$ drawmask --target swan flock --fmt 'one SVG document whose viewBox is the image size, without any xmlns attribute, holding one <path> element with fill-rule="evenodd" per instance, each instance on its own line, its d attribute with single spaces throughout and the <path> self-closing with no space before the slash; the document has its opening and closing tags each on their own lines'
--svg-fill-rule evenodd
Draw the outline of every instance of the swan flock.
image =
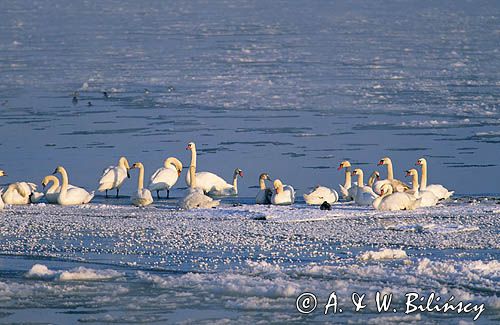
<svg viewBox="0 0 500 325">
<path fill-rule="evenodd" d="M 346 202 L 385 211 L 408 210 L 434 206 L 443 200 L 450 198 L 454 192 L 439 184 L 427 184 L 428 164 L 426 158 L 418 158 L 415 168 L 406 170 L 406 176 L 411 178 L 411 186 L 401 180 L 395 179 L 392 160 L 387 156 L 378 161 L 377 166 L 386 166 L 387 178 L 381 179 L 379 171 L 372 171 L 365 185 L 364 172 L 361 168 L 353 168 L 350 162 L 345 160 L 340 163 L 338 170 L 345 170 L 345 184 L 339 184 L 341 198 Z M 146 187 L 144 186 L 145 168 L 141 162 L 136 162 L 131 167 L 126 157 L 120 157 L 116 166 L 110 166 L 104 169 L 98 183 L 98 192 L 104 192 L 107 199 L 109 190 L 115 190 L 118 199 L 120 189 L 127 179 L 131 177 L 131 170 L 137 169 L 137 191 L 131 195 L 131 204 L 142 208 L 153 203 L 153 192 L 160 200 L 160 191 L 167 191 L 166 199 L 170 198 L 170 192 L 179 179 L 183 170 L 183 163 L 173 156 L 165 159 L 163 165 L 152 174 Z M 61 205 L 76 205 L 87 204 L 94 198 L 94 191 L 89 192 L 83 188 L 70 184 L 68 173 L 63 166 L 58 166 L 53 173 L 44 177 L 41 182 L 44 192 L 38 192 L 36 183 L 23 181 L 10 183 L 6 189 L 0 189 L 0 210 L 7 205 L 19 205 L 42 202 Z M 236 167 L 229 182 L 217 174 L 206 171 L 197 171 L 197 152 L 195 142 L 190 142 L 185 149 L 190 151 L 191 159 L 185 181 L 188 187 L 187 194 L 178 202 L 181 209 L 214 208 L 220 204 L 219 198 L 238 195 L 238 181 L 244 174 L 242 169 Z M 273 179 L 266 172 L 260 174 L 258 181 L 258 189 L 255 199 L 255 204 L 291 205 L 295 203 L 296 193 L 291 185 L 284 184 L 281 179 Z M 319 206 L 323 209 L 339 201 L 339 195 L 336 190 L 323 185 L 317 185 L 308 193 L 302 194 L 306 204 Z M 0 169 L 0 177 L 8 175 Z M 419 177 L 418 166 L 421 171 Z"/>
</svg>

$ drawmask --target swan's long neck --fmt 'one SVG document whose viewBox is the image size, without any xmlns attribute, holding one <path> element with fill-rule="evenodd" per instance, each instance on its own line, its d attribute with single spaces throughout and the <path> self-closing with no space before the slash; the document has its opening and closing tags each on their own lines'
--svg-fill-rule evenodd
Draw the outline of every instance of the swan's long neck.
<svg viewBox="0 0 500 325">
<path fill-rule="evenodd" d="M 60 193 L 60 199 L 63 200 L 65 199 L 68 187 L 69 182 L 67 173 L 65 169 L 61 167 L 60 171 L 62 179 L 62 183 Z"/>
<path fill-rule="evenodd" d="M 373 187 L 372 186 L 375 180 L 376 176 L 375 172 L 373 173 L 372 174 L 368 180 L 367 186 L 368 185 L 369 187 Z"/>
<path fill-rule="evenodd" d="M 364 186 L 363 181 L 363 173 L 364 172 L 360 171 L 357 173 L 358 175 L 357 174 L 358 178 L 358 184 L 356 184 L 360 187 L 363 187 Z"/>
<path fill-rule="evenodd" d="M 235 172 L 234 174 L 233 181 L 233 186 L 236 193 L 237 193 L 238 189 L 237 190 L 237 185 L 238 173 Z"/>
<path fill-rule="evenodd" d="M 266 186 L 264 178 L 260 178 L 259 181 L 259 186 L 261 190 L 265 190 L 266 188 Z"/>
<path fill-rule="evenodd" d="M 379 196 L 373 201 L 372 206 L 376 209 L 378 209 L 380 205 L 382 202 L 383 198 L 389 195 L 389 193 L 384 193 L 384 195 Z"/>
<path fill-rule="evenodd" d="M 388 180 L 392 180 L 394 179 L 393 170 L 392 162 L 390 160 L 387 165 L 387 178 Z"/>
<path fill-rule="evenodd" d="M 412 177 L 412 189 L 416 194 L 418 191 L 419 187 L 418 174 L 413 174 Z"/>
<path fill-rule="evenodd" d="M 425 162 L 421 164 L 421 169 L 422 167 L 421 173 L 422 171 L 421 180 L 420 189 L 423 190 L 427 189 L 426 188 L 427 182 L 427 163 Z"/>
<path fill-rule="evenodd" d="M 351 180 L 351 169 L 350 167 L 346 167 L 345 170 L 345 181 L 344 186 L 346 189 L 350 188 L 352 183 Z"/>
<path fill-rule="evenodd" d="M 51 176 L 47 176 L 47 178 L 48 182 L 52 182 L 52 184 L 48 190 L 47 188 L 47 193 L 52 193 L 56 192 L 56 191 L 60 184 L 59 180 L 57 177 L 50 175 Z"/>
<path fill-rule="evenodd" d="M 191 184 L 190 183 L 190 188 L 193 189 L 196 187 L 196 175 L 195 177 L 196 171 L 196 167 L 195 165 L 191 165 L 189 169 Z"/>
<path fill-rule="evenodd" d="M 195 166 L 196 168 L 197 162 L 196 160 L 197 158 L 196 148 L 194 146 L 191 150 L 191 166 Z"/>
<path fill-rule="evenodd" d="M 284 191 L 284 187 L 283 185 L 279 185 L 276 189 L 277 194 L 283 193 Z"/>
<path fill-rule="evenodd" d="M 144 186 L 143 181 L 144 183 L 144 168 L 145 167 L 141 166 L 139 168 L 138 186 L 138 191 L 140 191 L 142 190 Z"/>
</svg>

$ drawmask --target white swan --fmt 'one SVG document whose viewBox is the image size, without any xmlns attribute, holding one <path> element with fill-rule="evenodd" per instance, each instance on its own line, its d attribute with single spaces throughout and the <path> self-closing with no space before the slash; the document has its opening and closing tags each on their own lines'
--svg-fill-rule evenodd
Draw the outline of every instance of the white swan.
<svg viewBox="0 0 500 325">
<path fill-rule="evenodd" d="M 344 200 L 350 201 L 354 200 L 354 197 L 356 193 L 356 189 L 351 182 L 351 165 L 349 161 L 346 160 L 341 162 L 337 170 L 341 170 L 341 169 L 345 168 L 345 180 L 344 185 L 339 185 L 342 196 Z M 358 185 L 355 182 L 354 185 Z"/>
<path fill-rule="evenodd" d="M 135 206 L 142 207 L 149 205 L 154 202 L 151 193 L 149 189 L 145 189 L 143 184 L 144 182 L 144 167 L 141 162 L 137 162 L 133 164 L 131 169 L 135 169 L 138 168 L 139 170 L 137 190 L 131 197 L 131 201 Z"/>
<path fill-rule="evenodd" d="M 327 187 L 317 185 L 311 192 L 307 194 L 303 194 L 304 199 L 307 204 L 312 205 L 320 205 L 326 202 L 331 204 L 337 202 L 339 197 L 336 191 Z"/>
<path fill-rule="evenodd" d="M 421 198 L 420 207 L 426 207 L 435 206 L 440 199 L 432 192 L 428 190 L 419 190 L 418 173 L 416 169 L 411 169 L 406 171 L 406 176 L 412 176 L 412 189 L 406 191 L 406 193 L 412 194 L 415 198 Z"/>
<path fill-rule="evenodd" d="M 164 167 L 157 169 L 155 173 L 150 177 L 150 181 L 148 187 L 150 191 L 156 191 L 158 200 L 160 198 L 159 191 L 163 190 L 167 190 L 167 199 L 169 198 L 169 194 L 170 190 L 176 183 L 182 171 L 183 167 L 181 162 L 177 158 L 173 157 L 168 157 L 164 162 Z"/>
<path fill-rule="evenodd" d="M 18 205 L 22 205 L 32 203 L 36 203 L 40 201 L 43 196 L 43 193 L 36 192 L 36 185 L 32 183 L 26 182 L 17 182 L 9 185 L 7 189 L 2 193 L 2 198 L 5 204 Z"/>
<path fill-rule="evenodd" d="M 187 195 L 179 202 L 180 207 L 187 210 L 192 209 L 198 208 L 205 209 L 217 207 L 220 203 L 220 200 L 215 200 L 208 196 L 204 194 L 203 190 L 197 187 L 196 165 L 191 165 L 189 169 L 189 173 L 191 174 L 190 180 L 191 180 L 189 191 Z"/>
<path fill-rule="evenodd" d="M 273 184 L 275 191 L 274 191 L 271 199 L 271 203 L 275 205 L 290 205 L 294 203 L 295 197 L 295 192 L 292 186 L 287 185 L 283 185 L 281 181 L 278 179 L 276 179 Z"/>
<path fill-rule="evenodd" d="M 94 196 L 94 192 L 93 191 L 90 193 L 84 189 L 79 187 L 69 188 L 69 184 L 68 175 L 64 167 L 58 166 L 55 170 L 53 174 L 60 173 L 62 178 L 62 183 L 59 194 L 57 198 L 57 203 L 60 205 L 75 205 L 86 204 L 90 202 Z"/>
<path fill-rule="evenodd" d="M 129 170 L 130 168 L 128 161 L 125 157 L 121 157 L 119 160 L 118 166 L 110 166 L 104 170 L 99 182 L 98 192 L 106 191 L 106 199 L 108 196 L 108 190 L 116 189 L 116 196 L 118 199 L 119 191 L 124 182 L 126 178 L 130 178 Z"/>
<path fill-rule="evenodd" d="M 420 165 L 422 169 L 421 181 L 420 188 L 422 190 L 427 190 L 432 192 L 440 199 L 438 200 L 443 200 L 447 199 L 453 195 L 455 191 L 449 191 L 443 186 L 439 184 L 437 184 L 427 185 L 427 162 L 425 158 L 421 158 L 417 160 L 416 165 Z"/>
<path fill-rule="evenodd" d="M 5 205 L 5 204 L 2 197 L 3 191 L 3 189 L 0 189 L 0 210 L 4 209 Z"/>
<path fill-rule="evenodd" d="M 45 197 L 48 203 L 53 204 L 57 204 L 57 199 L 59 195 L 61 189 L 59 180 L 56 176 L 52 175 L 49 175 L 44 177 L 42 181 L 42 186 L 45 188 L 52 181 L 52 185 L 45 191 Z M 72 189 L 77 187 L 70 184 L 68 184 L 68 189 Z"/>
<path fill-rule="evenodd" d="M 378 165 L 387 165 L 387 179 L 378 181 L 373 184 L 373 188 L 375 193 L 380 194 L 381 187 L 385 184 L 390 184 L 393 188 L 393 192 L 403 192 L 409 189 L 409 186 L 400 180 L 394 179 L 393 168 L 392 162 L 390 158 L 384 156 L 378 163 Z"/>
<path fill-rule="evenodd" d="M 366 205 L 372 205 L 373 202 L 378 196 L 372 189 L 370 186 L 366 186 L 364 185 L 363 176 L 363 172 L 361 169 L 357 168 L 352 173 L 353 176 L 357 175 L 358 179 L 356 187 L 356 194 L 354 198 L 355 203 L 359 205 L 365 206 Z"/>
<path fill-rule="evenodd" d="M 272 190 L 266 186 L 265 181 L 266 180 L 272 181 L 271 180 L 270 176 L 266 173 L 262 173 L 259 177 L 259 190 L 256 196 L 256 204 L 271 204 Z"/>
<path fill-rule="evenodd" d="M 381 188 L 381 195 L 373 201 L 372 205 L 375 209 L 385 211 L 411 210 L 418 208 L 420 204 L 420 199 L 416 199 L 413 195 L 407 193 L 401 192 L 397 192 L 393 194 L 393 187 L 389 184 L 384 184 Z"/>
<path fill-rule="evenodd" d="M 376 183 L 374 182 L 380 180 L 380 173 L 378 171 L 374 171 L 370 176 L 367 182 L 367 185 L 373 188 L 373 184 Z"/>
<path fill-rule="evenodd" d="M 243 173 L 242 173 L 241 169 L 236 169 L 233 180 L 233 185 L 227 183 L 224 179 L 213 173 L 209 172 L 197 172 L 196 175 L 197 181 L 196 179 L 197 188 L 201 188 L 205 193 L 214 196 L 230 196 L 237 195 L 238 192 L 237 187 L 237 177 L 238 175 L 242 177 Z M 196 159 L 197 155 L 196 150 L 196 146 L 194 142 L 190 142 L 185 150 L 191 150 L 191 165 L 196 166 Z M 191 183 L 191 178 L 190 173 L 187 173 L 186 178 L 186 183 L 189 187 Z"/>
</svg>

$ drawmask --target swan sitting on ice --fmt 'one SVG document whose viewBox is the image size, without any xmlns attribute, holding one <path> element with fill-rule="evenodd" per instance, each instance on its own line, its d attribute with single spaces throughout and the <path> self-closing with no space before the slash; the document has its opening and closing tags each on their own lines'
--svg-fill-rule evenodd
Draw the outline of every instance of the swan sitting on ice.
<svg viewBox="0 0 500 325">
<path fill-rule="evenodd" d="M 256 196 L 256 204 L 271 204 L 272 190 L 266 186 L 265 181 L 266 180 L 272 181 L 271 180 L 270 176 L 266 173 L 262 173 L 259 177 L 259 190 Z"/>
<path fill-rule="evenodd" d="M 176 183 L 182 171 L 183 167 L 181 162 L 177 158 L 173 157 L 168 157 L 164 162 L 164 167 L 157 169 L 155 173 L 151 176 L 149 185 L 148 187 L 150 191 L 156 191 L 158 200 L 160 198 L 159 191 L 163 190 L 167 190 L 167 199 L 169 198 L 169 194 L 170 190 Z"/>
<path fill-rule="evenodd" d="M 393 193 L 393 187 L 389 184 L 384 184 L 381 188 L 381 195 L 374 200 L 372 205 L 375 209 L 385 211 L 411 210 L 418 208 L 420 204 L 420 199 L 416 199 L 413 195 L 403 192 L 399 192 Z"/>
<path fill-rule="evenodd" d="M 89 193 L 85 189 L 78 187 L 69 188 L 69 184 L 68 175 L 64 167 L 58 166 L 55 170 L 53 174 L 60 173 L 62 178 L 62 183 L 59 194 L 57 198 L 57 203 L 64 206 L 69 205 L 75 205 L 86 204 L 90 202 L 94 196 L 94 192 Z"/>
<path fill-rule="evenodd" d="M 378 181 L 373 184 L 373 188 L 376 194 L 380 194 L 381 187 L 385 184 L 389 184 L 393 188 L 393 192 L 403 192 L 409 189 L 409 186 L 400 180 L 394 179 L 393 168 L 392 162 L 390 158 L 384 156 L 378 163 L 378 165 L 387 165 L 387 179 Z"/>
<path fill-rule="evenodd" d="M 322 186 L 318 185 L 308 194 L 303 194 L 304 199 L 307 204 L 312 205 L 320 205 L 326 202 L 330 204 L 337 202 L 339 197 L 337 192 L 335 190 Z"/>
<path fill-rule="evenodd" d="M 201 209 L 205 209 L 217 207 L 220 203 L 220 200 L 215 200 L 205 194 L 201 188 L 197 188 L 196 165 L 191 165 L 189 169 L 189 173 L 191 174 L 190 180 L 191 180 L 188 194 L 179 202 L 180 207 L 186 210 L 199 208 Z"/>
<path fill-rule="evenodd" d="M 5 204 L 18 205 L 22 205 L 39 202 L 43 197 L 43 193 L 36 192 L 37 185 L 27 182 L 16 182 L 9 185 L 7 189 L 2 193 L 2 198 Z"/>
<path fill-rule="evenodd" d="M 274 191 L 271 199 L 271 203 L 275 205 L 290 205 L 294 203 L 295 197 L 295 192 L 292 186 L 287 185 L 283 185 L 283 183 L 278 179 L 276 179 L 273 184 L 275 191 Z"/>
<path fill-rule="evenodd" d="M 128 161 L 125 157 L 121 157 L 119 160 L 118 166 L 110 166 L 104 170 L 102 175 L 99 181 L 99 186 L 98 191 L 101 192 L 106 191 L 106 199 L 108 196 L 108 190 L 116 189 L 116 197 L 118 199 L 119 191 L 124 182 L 126 178 L 130 178 L 129 170 L 130 168 Z"/>
<path fill-rule="evenodd" d="M 447 199 L 453 195 L 454 191 L 449 191 L 443 186 L 439 184 L 437 184 L 427 185 L 427 162 L 425 158 L 421 158 L 417 160 L 416 165 L 417 165 L 421 166 L 422 170 L 420 189 L 423 190 L 427 190 L 432 192 L 437 196 L 439 200 L 443 200 Z"/>
<path fill-rule="evenodd" d="M 52 175 L 49 175 L 44 177 L 42 181 L 42 186 L 45 188 L 52 181 L 52 185 L 45 191 L 45 197 L 48 203 L 53 204 L 57 204 L 57 199 L 60 193 L 61 189 L 59 180 L 56 176 Z M 76 188 L 76 187 L 70 184 L 68 184 L 68 190 L 71 189 Z"/>
<path fill-rule="evenodd" d="M 352 173 L 353 176 L 358 176 L 358 179 L 356 187 L 356 194 L 354 198 L 354 200 L 356 204 L 365 206 L 366 205 L 372 205 L 373 202 L 378 196 L 372 189 L 370 186 L 366 186 L 364 185 L 363 176 L 363 172 L 361 169 L 357 168 Z"/>
<path fill-rule="evenodd" d="M 341 162 L 337 170 L 341 170 L 341 169 L 345 168 L 345 181 L 344 185 L 339 185 L 343 199 L 349 201 L 355 200 L 354 199 L 354 197 L 356 193 L 356 188 L 351 182 L 351 165 L 349 161 L 346 160 Z M 358 185 L 355 182 L 354 185 Z"/>
<path fill-rule="evenodd" d="M 137 162 L 133 164 L 132 169 L 139 168 L 138 182 L 137 191 L 131 196 L 131 200 L 132 204 L 139 207 L 143 207 L 149 205 L 154 202 L 151 193 L 149 189 L 145 189 L 143 184 L 144 182 L 144 167 L 141 162 Z"/>
<path fill-rule="evenodd" d="M 196 172 L 197 184 L 196 188 L 201 188 L 204 192 L 212 196 L 232 196 L 237 195 L 238 191 L 237 186 L 237 176 L 242 177 L 243 173 L 242 173 L 241 169 L 236 169 L 235 172 L 232 185 L 227 183 L 224 179 L 217 175 L 213 173 L 209 172 Z M 191 166 L 196 166 L 196 161 L 197 157 L 196 146 L 194 142 L 190 142 L 187 146 L 186 150 L 191 150 Z M 185 180 L 187 185 L 190 186 L 191 182 L 191 178 L 190 173 L 188 173 Z"/>
<path fill-rule="evenodd" d="M 432 192 L 428 190 L 419 190 L 418 173 L 416 169 L 411 169 L 406 171 L 406 176 L 412 176 L 412 189 L 406 191 L 406 193 L 412 194 L 416 199 L 421 198 L 420 207 L 426 207 L 435 206 L 440 199 Z"/>
</svg>

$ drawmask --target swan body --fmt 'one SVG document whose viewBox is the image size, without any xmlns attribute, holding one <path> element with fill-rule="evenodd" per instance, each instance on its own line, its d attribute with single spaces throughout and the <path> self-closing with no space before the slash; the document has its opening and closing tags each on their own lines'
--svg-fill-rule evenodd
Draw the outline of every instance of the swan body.
<svg viewBox="0 0 500 325">
<path fill-rule="evenodd" d="M 356 194 L 354 198 L 355 204 L 364 206 L 372 205 L 374 200 L 379 196 L 374 192 L 370 186 L 365 186 L 363 180 L 363 172 L 360 168 L 353 170 L 352 175 L 358 175 L 358 181 L 356 186 Z"/>
<path fill-rule="evenodd" d="M 390 185 L 393 189 L 393 192 L 403 192 L 411 188 L 406 184 L 400 180 L 394 179 L 393 168 L 392 162 L 390 158 L 386 157 L 381 159 L 378 163 L 378 165 L 387 165 L 387 179 L 378 181 L 373 184 L 373 189 L 376 194 L 380 194 L 382 186 L 386 184 Z"/>
<path fill-rule="evenodd" d="M 281 181 L 278 179 L 274 181 L 273 186 L 275 190 L 272 195 L 271 199 L 271 203 L 275 205 L 290 205 L 294 203 L 295 197 L 295 192 L 292 186 L 287 185 L 283 185 Z"/>
<path fill-rule="evenodd" d="M 5 205 L 5 204 L 2 198 L 3 190 L 4 189 L 0 189 L 0 210 L 4 209 Z"/>
<path fill-rule="evenodd" d="M 48 203 L 53 204 L 57 204 L 57 199 L 59 195 L 61 188 L 60 183 L 58 178 L 53 175 L 48 175 L 42 180 L 42 184 L 45 188 L 51 181 L 52 185 L 45 191 L 45 197 Z M 70 184 L 68 184 L 68 189 L 72 189 L 77 187 Z"/>
<path fill-rule="evenodd" d="M 416 198 L 421 198 L 420 207 L 427 207 L 434 206 L 438 203 L 439 199 L 432 191 L 426 190 L 419 190 L 418 173 L 416 169 L 411 169 L 406 172 L 406 176 L 413 176 L 412 183 L 412 189 L 405 192 L 411 194 Z"/>
<path fill-rule="evenodd" d="M 272 181 L 267 173 L 262 173 L 259 177 L 259 190 L 256 196 L 256 204 L 271 204 L 272 190 L 266 186 L 265 181 L 266 180 Z"/>
<path fill-rule="evenodd" d="M 330 204 L 337 202 L 339 197 L 337 192 L 335 190 L 322 186 L 318 185 L 309 193 L 303 195 L 305 202 L 310 205 L 320 205 L 326 202 Z"/>
<path fill-rule="evenodd" d="M 432 192 L 437 196 L 439 200 L 443 200 L 447 199 L 453 195 L 455 191 L 449 191 L 443 186 L 439 184 L 437 184 L 427 185 L 427 162 L 425 158 L 420 158 L 419 160 L 418 158 L 416 165 L 420 165 L 422 169 L 421 182 L 421 187 L 420 185 L 421 190 L 427 190 Z"/>
<path fill-rule="evenodd" d="M 197 183 L 196 168 L 196 160 L 194 160 L 194 165 L 193 161 L 189 169 L 189 173 L 191 177 L 190 188 L 187 194 L 179 203 L 180 207 L 186 210 L 199 208 L 204 209 L 212 208 L 216 207 L 220 204 L 220 200 L 215 200 L 208 196 L 204 194 L 202 189 L 196 187 Z"/>
<path fill-rule="evenodd" d="M 237 195 L 238 191 L 237 186 L 237 179 L 236 170 L 235 171 L 232 185 L 227 183 L 224 179 L 217 175 L 213 173 L 209 172 L 196 172 L 196 187 L 202 189 L 204 193 L 206 193 L 212 196 L 232 196 Z M 191 165 L 196 166 L 196 156 L 197 156 L 195 143 L 190 142 L 186 149 L 191 151 Z M 187 173 L 186 178 L 186 184 L 191 187 L 191 177 L 190 173 Z M 237 174 L 242 177 L 243 173 L 242 173 L 241 169 L 236 169 L 241 171 Z"/>
<path fill-rule="evenodd" d="M 356 194 L 356 187 L 352 185 L 357 185 L 357 183 L 352 184 L 351 179 L 351 165 L 349 161 L 346 160 L 341 162 L 337 170 L 341 170 L 341 169 L 345 168 L 345 180 L 344 185 L 339 184 L 341 194 L 344 200 L 350 201 L 354 200 L 354 198 Z"/>
<path fill-rule="evenodd" d="M 43 196 L 43 193 L 36 192 L 36 185 L 32 183 L 24 182 L 17 182 L 9 185 L 7 189 L 2 193 L 2 198 L 5 204 L 17 205 L 21 205 L 39 202 Z"/>
<path fill-rule="evenodd" d="M 101 192 L 105 191 L 107 197 L 107 190 L 117 189 L 116 197 L 118 197 L 119 191 L 124 182 L 126 178 L 130 178 L 129 170 L 130 168 L 128 161 L 125 157 L 121 157 L 119 160 L 118 166 L 110 166 L 104 170 L 102 175 L 99 181 L 98 191 Z"/>
<path fill-rule="evenodd" d="M 173 157 L 168 157 L 164 162 L 164 167 L 157 169 L 154 174 L 150 177 L 150 181 L 148 187 L 150 191 L 156 191 L 158 199 L 160 198 L 159 191 L 163 190 L 167 190 L 167 198 L 169 198 L 169 194 L 170 190 L 176 183 L 182 171 L 183 167 L 181 162 L 177 159 Z"/>
<path fill-rule="evenodd" d="M 57 204 L 65 206 L 70 205 L 77 205 L 86 204 L 90 202 L 94 196 L 94 192 L 93 191 L 90 193 L 84 189 L 76 186 L 72 188 L 69 187 L 69 183 L 68 176 L 67 172 L 64 167 L 58 166 L 53 174 L 60 173 L 62 178 L 62 184 L 59 193 L 57 197 Z"/>
<path fill-rule="evenodd" d="M 138 182 L 137 191 L 131 196 L 131 200 L 132 204 L 139 207 L 143 207 L 149 205 L 154 202 L 151 193 L 149 189 L 144 188 L 144 168 L 143 163 L 137 162 L 133 164 L 132 169 L 139 168 Z"/>
<path fill-rule="evenodd" d="M 419 207 L 421 200 L 416 198 L 412 195 L 404 192 L 399 192 L 393 193 L 393 187 L 389 184 L 384 184 L 381 189 L 381 195 L 373 201 L 372 205 L 375 209 L 383 211 L 413 210 Z"/>
</svg>

